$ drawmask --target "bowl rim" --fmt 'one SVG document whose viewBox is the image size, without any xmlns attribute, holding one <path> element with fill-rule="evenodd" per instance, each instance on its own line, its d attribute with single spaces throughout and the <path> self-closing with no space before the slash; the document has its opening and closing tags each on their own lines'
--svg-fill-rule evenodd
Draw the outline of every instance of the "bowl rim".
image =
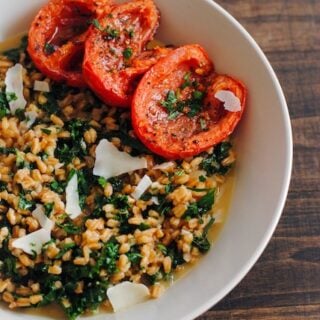
<svg viewBox="0 0 320 320">
<path fill-rule="evenodd" d="M 257 246 L 256 250 L 252 253 L 251 257 L 247 262 L 224 287 L 224 288 L 213 297 L 210 297 L 199 306 L 191 313 L 190 313 L 179 320 L 192 320 L 204 313 L 219 302 L 226 296 L 240 283 L 253 267 L 264 251 L 269 243 L 281 217 L 286 201 L 291 179 L 293 156 L 293 145 L 292 130 L 289 112 L 286 100 L 282 88 L 274 70 L 266 56 L 258 44 L 245 28 L 224 8 L 213 0 L 202 0 L 212 7 L 220 14 L 224 16 L 246 39 L 256 52 L 269 73 L 280 101 L 281 110 L 283 114 L 287 146 L 286 150 L 287 164 L 283 179 L 281 192 L 277 206 L 274 212 L 274 217 L 269 227 L 266 231 L 262 240 Z"/>
<path fill-rule="evenodd" d="M 260 257 L 267 246 L 278 224 L 285 204 L 289 188 L 292 170 L 293 154 L 293 146 L 292 131 L 289 112 L 285 97 L 279 81 L 269 61 L 257 43 L 245 28 L 229 13 L 220 5 L 213 0 L 202 0 L 226 19 L 231 24 L 235 27 L 257 54 L 268 73 L 275 87 L 275 90 L 278 96 L 283 117 L 283 123 L 286 137 L 286 148 L 285 152 L 287 165 L 284 173 L 283 174 L 283 180 L 276 209 L 274 211 L 272 220 L 269 226 L 265 231 L 264 235 L 260 243 L 258 243 L 250 258 L 238 272 L 233 276 L 215 296 L 209 296 L 191 312 L 178 319 L 181 320 L 192 320 L 201 315 L 220 301 L 228 294 L 239 284 L 252 268 Z"/>
</svg>

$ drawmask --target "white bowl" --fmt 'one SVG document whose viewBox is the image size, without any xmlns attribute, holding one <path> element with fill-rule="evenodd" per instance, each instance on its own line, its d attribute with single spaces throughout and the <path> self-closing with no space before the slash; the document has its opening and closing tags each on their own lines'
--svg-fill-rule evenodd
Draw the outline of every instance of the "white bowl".
<svg viewBox="0 0 320 320">
<path fill-rule="evenodd" d="M 237 21 L 212 0 L 155 0 L 162 14 L 162 21 L 158 37 L 166 43 L 180 44 L 198 43 L 205 47 L 214 61 L 218 71 L 232 75 L 242 80 L 247 86 L 249 90 L 248 106 L 241 124 L 236 132 L 238 161 L 236 171 L 236 184 L 227 223 L 211 250 L 199 264 L 187 275 L 177 282 L 159 299 L 136 306 L 125 312 L 112 315 L 99 314 L 90 319 L 127 320 L 189 320 L 195 318 L 215 304 L 236 286 L 251 268 L 264 250 L 279 220 L 286 198 L 290 179 L 292 160 L 292 140 L 289 116 L 284 96 L 278 81 L 268 61 L 256 43 Z M 18 0 L 0 1 L 0 40 L 19 32 L 26 30 L 36 10 L 45 0 L 22 1 Z M 46 316 L 28 315 L 0 309 L 0 318 L 13 320 L 24 319 L 47 319 Z"/>
</svg>

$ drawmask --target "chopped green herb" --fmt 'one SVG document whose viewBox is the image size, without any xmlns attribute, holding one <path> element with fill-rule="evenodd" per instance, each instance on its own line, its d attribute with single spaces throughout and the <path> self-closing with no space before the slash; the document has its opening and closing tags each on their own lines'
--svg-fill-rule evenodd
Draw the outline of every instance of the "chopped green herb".
<svg viewBox="0 0 320 320">
<path fill-rule="evenodd" d="M 17 109 L 15 112 L 15 116 L 21 121 L 25 120 L 26 118 L 24 109 Z"/>
<path fill-rule="evenodd" d="M 134 36 L 134 29 L 129 29 L 131 30 L 127 30 L 128 36 L 132 39 Z"/>
<path fill-rule="evenodd" d="M 229 156 L 229 152 L 232 146 L 229 142 L 223 142 L 214 147 L 214 150 L 212 154 L 207 156 L 202 162 L 200 165 L 201 169 L 204 169 L 207 173 L 208 175 L 212 175 L 217 174 L 224 175 L 229 171 L 232 166 L 232 165 L 225 166 L 222 164 L 223 160 Z"/>
<path fill-rule="evenodd" d="M 184 81 L 180 87 L 182 90 L 186 88 L 187 87 L 191 86 L 191 84 L 192 84 L 190 80 L 191 72 L 187 72 L 184 76 L 183 79 Z"/>
<path fill-rule="evenodd" d="M 131 58 L 133 54 L 133 50 L 130 48 L 128 47 L 124 49 L 122 53 L 124 58 L 128 60 L 129 59 Z"/>
<path fill-rule="evenodd" d="M 33 201 L 31 201 L 27 200 L 24 194 L 20 192 L 19 197 L 18 207 L 23 210 L 28 210 L 34 207 L 34 205 L 35 205 Z"/>
<path fill-rule="evenodd" d="M 39 107 L 46 112 L 49 116 L 53 114 L 58 114 L 60 110 L 57 100 L 53 92 L 48 92 L 50 93 L 43 93 L 47 100 L 44 104 L 39 104 Z"/>
<path fill-rule="evenodd" d="M 175 119 L 179 114 L 180 113 L 179 109 L 178 111 L 176 105 L 178 101 L 178 100 L 174 91 L 173 90 L 169 90 L 168 92 L 165 100 L 161 102 L 161 104 L 167 111 L 169 115 L 168 118 L 171 120 Z"/>
<path fill-rule="evenodd" d="M 0 92 L 0 120 L 11 112 L 9 110 L 9 105 L 7 100 L 6 95 L 4 92 Z"/>
<path fill-rule="evenodd" d="M 150 225 L 145 223 L 141 223 L 138 227 L 138 229 L 142 231 L 150 229 Z"/>
<path fill-rule="evenodd" d="M 8 103 L 14 101 L 16 101 L 18 98 L 16 94 L 17 93 L 11 92 L 6 92 L 6 98 L 8 102 Z"/>
<path fill-rule="evenodd" d="M 56 259 L 61 259 L 65 253 L 66 253 L 71 249 L 72 249 L 77 246 L 76 245 L 75 243 L 71 242 L 72 243 L 68 243 L 64 244 L 55 258 Z"/>
<path fill-rule="evenodd" d="M 167 247 L 164 245 L 160 243 L 156 245 L 158 246 L 157 247 L 163 254 L 164 255 L 166 256 L 167 254 Z"/>
<path fill-rule="evenodd" d="M 77 226 L 71 221 L 66 221 L 68 222 L 60 223 L 56 222 L 56 224 L 59 228 L 63 229 L 66 233 L 70 235 L 79 234 L 81 231 L 81 227 Z"/>
<path fill-rule="evenodd" d="M 46 128 L 41 128 L 41 131 L 46 134 L 49 135 L 51 134 L 51 130 Z"/>
<path fill-rule="evenodd" d="M 0 154 L 7 155 L 12 154 L 16 154 L 16 150 L 15 148 L 5 147 L 0 147 Z"/>
<path fill-rule="evenodd" d="M 45 205 L 44 203 L 45 215 L 48 217 L 50 217 L 52 211 L 54 206 L 54 203 L 46 203 Z"/>
<path fill-rule="evenodd" d="M 199 180 L 200 182 L 204 182 L 208 179 L 204 176 L 202 175 L 200 177 L 199 175 Z"/>
<path fill-rule="evenodd" d="M 7 182 L 3 181 L 0 181 L 0 192 L 5 191 L 7 188 Z"/>
<path fill-rule="evenodd" d="M 61 181 L 53 180 L 49 185 L 50 189 L 55 192 L 59 194 L 61 194 L 65 191 L 66 183 L 65 181 Z"/>
<path fill-rule="evenodd" d="M 114 29 L 109 26 L 107 27 L 102 31 L 107 34 L 107 38 L 110 40 L 113 39 L 118 39 L 120 35 L 120 34 L 119 30 Z"/>
<path fill-rule="evenodd" d="M 215 194 L 215 190 L 211 189 L 208 193 L 199 200 L 196 202 L 189 205 L 183 217 L 185 219 L 197 218 L 201 218 L 204 214 L 211 210 L 212 207 L 214 203 Z"/>
<path fill-rule="evenodd" d="M 105 178 L 101 177 L 99 177 L 98 180 L 99 185 L 103 188 L 105 188 L 105 187 L 107 184 L 107 180 Z"/>
<path fill-rule="evenodd" d="M 116 177 L 111 177 L 113 178 L 109 178 L 108 181 L 111 185 L 113 190 L 113 192 L 121 192 L 121 191 L 123 188 L 124 183 L 121 179 Z"/>
<path fill-rule="evenodd" d="M 97 19 L 93 19 L 91 22 L 91 23 L 94 27 L 100 31 L 103 31 L 103 28 L 100 23 Z"/>
<path fill-rule="evenodd" d="M 55 46 L 54 45 L 50 43 L 46 43 L 44 47 L 44 51 L 46 55 L 50 55 L 54 53 L 56 50 Z"/>
</svg>

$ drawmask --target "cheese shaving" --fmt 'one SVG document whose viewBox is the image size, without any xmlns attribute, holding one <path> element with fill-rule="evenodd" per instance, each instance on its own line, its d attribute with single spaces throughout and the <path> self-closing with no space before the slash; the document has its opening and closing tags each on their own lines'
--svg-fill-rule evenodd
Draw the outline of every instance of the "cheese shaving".
<svg viewBox="0 0 320 320">
<path fill-rule="evenodd" d="M 23 92 L 23 77 L 24 69 L 21 64 L 17 64 L 7 70 L 5 80 L 6 89 L 6 93 L 10 108 L 11 114 L 15 114 L 15 112 L 19 109 L 25 109 L 25 107 L 27 103 L 24 97 Z"/>
<path fill-rule="evenodd" d="M 111 287 L 107 291 L 107 295 L 115 313 L 121 310 L 126 309 L 132 306 L 146 301 L 149 299 L 150 295 L 149 289 L 145 285 L 133 283 L 126 281 Z"/>
<path fill-rule="evenodd" d="M 144 176 L 140 181 L 136 188 L 135 187 L 135 191 L 131 194 L 133 198 L 137 199 L 136 200 L 140 199 L 140 198 L 148 188 L 152 185 L 152 181 L 148 175 L 144 175 Z"/>
<path fill-rule="evenodd" d="M 217 92 L 216 91 L 215 98 L 216 98 L 225 104 L 224 105 L 225 110 L 232 112 L 236 112 L 241 111 L 241 104 L 240 99 L 231 91 L 225 90 L 221 90 Z"/>
<path fill-rule="evenodd" d="M 35 253 L 37 254 L 41 253 L 42 247 L 45 243 L 49 242 L 51 239 L 50 231 L 47 230 L 43 228 L 39 230 L 38 230 L 27 235 L 19 238 L 15 240 L 11 243 L 14 248 L 22 249 L 25 253 L 32 255 Z"/>
<path fill-rule="evenodd" d="M 74 174 L 70 180 L 69 181 L 66 187 L 66 212 L 72 220 L 76 218 L 80 215 L 82 211 L 79 204 L 80 200 L 78 190 L 78 183 L 77 174 Z"/>
<path fill-rule="evenodd" d="M 152 168 L 155 170 L 160 170 L 165 171 L 169 169 L 174 167 L 175 165 L 175 163 L 171 161 L 169 162 L 165 162 L 157 165 Z"/>
<path fill-rule="evenodd" d="M 50 231 L 52 230 L 54 226 L 54 222 L 48 218 L 45 214 L 45 210 L 43 205 L 38 204 L 37 203 L 36 208 L 32 213 L 32 216 L 37 219 L 42 228 L 46 229 L 46 230 Z"/>
<path fill-rule="evenodd" d="M 49 83 L 45 81 L 43 81 L 35 80 L 34 85 L 34 91 L 46 92 L 50 92 L 50 90 Z"/>
<path fill-rule="evenodd" d="M 157 196 L 152 196 L 151 198 L 152 202 L 156 205 L 159 205 L 159 203 L 160 205 L 159 200 Z"/>
<path fill-rule="evenodd" d="M 99 143 L 96 149 L 96 157 L 95 164 L 93 170 L 93 174 L 97 176 L 103 177 L 106 179 L 126 173 L 134 171 L 140 169 L 147 168 L 147 162 L 145 158 L 132 157 L 128 153 L 124 152 L 120 152 L 115 146 L 106 139 L 102 139 Z"/>
</svg>

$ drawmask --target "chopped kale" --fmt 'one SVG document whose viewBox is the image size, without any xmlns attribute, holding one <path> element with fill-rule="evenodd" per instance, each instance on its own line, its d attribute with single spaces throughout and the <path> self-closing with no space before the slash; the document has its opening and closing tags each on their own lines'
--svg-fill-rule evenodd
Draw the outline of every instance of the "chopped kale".
<svg viewBox="0 0 320 320">
<path fill-rule="evenodd" d="M 53 180 L 49 185 L 50 189 L 55 192 L 59 194 L 62 194 L 65 190 L 66 186 L 66 182 L 65 181 L 61 181 Z"/>
<path fill-rule="evenodd" d="M 10 114 L 9 106 L 5 92 L 0 92 L 0 120 L 7 115 Z"/>
<path fill-rule="evenodd" d="M 48 203 L 44 204 L 45 214 L 47 217 L 50 217 L 52 211 L 54 206 L 54 205 L 53 201 L 52 203 Z"/>
<path fill-rule="evenodd" d="M 232 146 L 231 143 L 227 142 L 223 142 L 215 146 L 213 153 L 204 159 L 200 165 L 201 169 L 204 169 L 207 173 L 209 175 L 217 174 L 224 175 L 229 171 L 232 166 L 232 165 L 225 166 L 222 164 L 223 160 L 229 156 L 229 152 Z"/>
<path fill-rule="evenodd" d="M 14 148 L 0 147 L 0 154 L 4 155 L 15 154 L 16 154 L 16 149 Z"/>
<path fill-rule="evenodd" d="M 216 190 L 212 189 L 198 201 L 189 205 L 183 217 L 185 219 L 197 218 L 201 218 L 204 214 L 211 210 L 212 207 L 214 203 L 215 195 L 215 191 Z"/>
<path fill-rule="evenodd" d="M 106 188 L 105 187 L 107 184 L 107 180 L 105 178 L 101 177 L 99 177 L 98 179 L 98 183 L 102 188 Z"/>
<path fill-rule="evenodd" d="M 34 201 L 31 201 L 27 200 L 24 193 L 20 193 L 19 196 L 19 198 L 18 207 L 23 210 L 29 210 L 33 208 L 34 208 L 35 204 Z"/>
<path fill-rule="evenodd" d="M 76 225 L 70 220 L 67 221 L 63 223 L 60 223 L 56 222 L 56 224 L 59 228 L 63 229 L 66 233 L 70 235 L 79 234 L 82 230 L 82 228 Z"/>
<path fill-rule="evenodd" d="M 123 188 L 124 183 L 122 179 L 115 177 L 111 177 L 113 178 L 109 178 L 108 181 L 111 185 L 113 189 L 113 192 L 121 192 L 121 191 Z"/>
<path fill-rule="evenodd" d="M 183 253 L 179 250 L 176 243 L 174 242 L 172 242 L 167 248 L 167 255 L 171 257 L 173 270 L 174 269 L 178 266 L 183 264 L 186 262 L 183 257 Z"/>
<path fill-rule="evenodd" d="M 128 258 L 132 265 L 139 265 L 141 260 L 142 256 L 139 250 L 138 246 L 133 246 L 129 249 L 131 250 L 127 253 L 126 254 Z"/>
<path fill-rule="evenodd" d="M 211 246 L 211 245 L 208 239 L 208 233 L 215 220 L 216 219 L 212 218 L 210 220 L 205 227 L 201 236 L 198 236 L 194 237 L 192 244 L 199 249 L 201 253 L 205 253 L 208 252 Z"/>
<path fill-rule="evenodd" d="M 84 121 L 78 119 L 74 119 L 69 121 L 66 125 L 66 129 L 70 132 L 70 138 L 62 138 L 58 139 L 57 147 L 55 151 L 55 156 L 63 163 L 67 164 L 71 162 L 76 157 L 82 158 L 87 155 L 86 145 L 83 142 L 83 136 L 84 132 L 88 129 L 88 123 Z"/>
<path fill-rule="evenodd" d="M 167 255 L 167 248 L 164 244 L 160 243 L 158 245 L 157 243 L 157 248 L 165 255 Z"/>
<path fill-rule="evenodd" d="M 43 93 L 47 100 L 44 104 L 39 104 L 39 107 L 49 115 L 49 116 L 53 114 L 57 114 L 60 112 L 60 108 L 56 99 L 56 98 L 52 92 L 48 92 L 50 93 Z"/>
<path fill-rule="evenodd" d="M 5 191 L 7 188 L 7 182 L 3 181 L 0 181 L 0 192 Z"/>
<path fill-rule="evenodd" d="M 64 244 L 55 258 L 56 259 L 61 259 L 65 253 L 72 249 L 76 247 L 76 244 L 73 242 L 69 243 Z"/>
</svg>

